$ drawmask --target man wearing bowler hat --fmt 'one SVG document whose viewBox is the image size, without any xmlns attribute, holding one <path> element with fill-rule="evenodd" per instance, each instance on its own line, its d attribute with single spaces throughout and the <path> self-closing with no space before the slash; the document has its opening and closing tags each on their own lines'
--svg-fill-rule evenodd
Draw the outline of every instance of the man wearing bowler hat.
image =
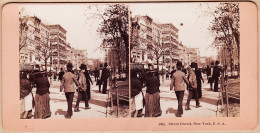
<svg viewBox="0 0 260 133">
<path fill-rule="evenodd" d="M 109 78 L 109 74 L 110 75 L 108 70 L 107 67 L 108 66 L 106 62 L 104 65 L 104 68 L 102 70 L 101 80 L 103 84 L 103 86 L 102 93 L 105 94 L 106 94 L 107 88 L 107 79 Z"/>
<path fill-rule="evenodd" d="M 214 92 L 218 92 L 218 84 L 221 71 L 220 67 L 219 66 L 219 61 L 217 61 L 216 60 L 215 65 L 213 69 L 213 74 L 214 88 Z"/>
<path fill-rule="evenodd" d="M 68 63 L 67 66 L 67 71 L 69 72 L 67 72 L 63 75 L 60 88 L 60 92 L 62 92 L 64 88 L 65 95 L 67 100 L 68 108 L 66 118 L 69 118 L 70 119 L 72 115 L 72 104 L 74 96 L 75 91 L 76 89 L 75 85 L 76 83 L 78 89 L 80 87 L 79 83 L 76 78 L 75 74 L 72 73 L 72 69 L 73 67 L 72 63 Z"/>
<path fill-rule="evenodd" d="M 193 95 L 195 96 L 196 104 L 196 108 L 201 107 L 199 102 L 197 88 L 197 82 L 195 72 L 196 63 L 194 62 L 192 62 L 191 65 L 191 69 L 190 69 L 188 77 L 190 78 L 188 78 L 189 82 L 189 84 L 188 91 L 189 89 L 189 94 L 186 105 L 185 110 L 191 110 L 189 106 L 190 104 L 190 100 L 192 99 Z"/>
<path fill-rule="evenodd" d="M 180 118 L 183 113 L 183 109 L 182 105 L 184 94 L 185 89 L 186 87 L 185 83 L 187 84 L 189 83 L 184 72 L 183 73 L 181 69 L 182 67 L 182 62 L 178 61 L 177 64 L 177 71 L 173 73 L 170 86 L 170 90 L 172 90 L 174 86 L 174 90 L 178 101 L 178 112 L 176 116 Z"/>
</svg>

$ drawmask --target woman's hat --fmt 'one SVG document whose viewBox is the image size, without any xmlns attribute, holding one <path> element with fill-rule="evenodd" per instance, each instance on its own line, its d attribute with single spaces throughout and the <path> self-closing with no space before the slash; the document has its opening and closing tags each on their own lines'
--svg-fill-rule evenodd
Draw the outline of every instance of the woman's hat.
<svg viewBox="0 0 260 133">
<path fill-rule="evenodd" d="M 194 62 L 192 62 L 190 66 L 191 68 L 195 68 L 196 67 L 196 63 Z"/>
</svg>

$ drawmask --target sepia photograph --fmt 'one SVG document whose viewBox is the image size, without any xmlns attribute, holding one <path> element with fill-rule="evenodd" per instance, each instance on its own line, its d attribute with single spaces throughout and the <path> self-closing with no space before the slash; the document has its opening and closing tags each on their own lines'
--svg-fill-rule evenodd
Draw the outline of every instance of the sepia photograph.
<svg viewBox="0 0 260 133">
<path fill-rule="evenodd" d="M 145 4 L 130 4 L 130 15 L 131 25 L 130 29 L 131 73 L 131 116 L 134 117 L 233 117 L 240 117 L 240 64 L 240 15 L 238 3 L 215 3 L 167 3 Z"/>
<path fill-rule="evenodd" d="M 126 131 L 130 132 L 143 131 L 170 131 L 175 132 L 184 131 L 188 132 L 199 131 L 207 132 L 236 131 L 259 131 L 258 55 L 258 4 L 251 2 L 223 1 L 219 2 L 169 1 L 152 2 L 136 1 L 108 1 L 83 1 L 76 3 L 72 2 L 20 3 L 6 3 L 2 5 L 1 52 L 1 108 L 2 132 L 85 132 Z"/>
<path fill-rule="evenodd" d="M 128 6 L 123 4 L 28 4 L 21 4 L 19 7 L 19 52 L 20 82 L 20 106 L 21 110 L 20 115 L 20 119 L 37 119 L 90 118 L 127 117 L 129 113 L 129 106 L 128 59 L 129 55 L 128 28 Z"/>
</svg>

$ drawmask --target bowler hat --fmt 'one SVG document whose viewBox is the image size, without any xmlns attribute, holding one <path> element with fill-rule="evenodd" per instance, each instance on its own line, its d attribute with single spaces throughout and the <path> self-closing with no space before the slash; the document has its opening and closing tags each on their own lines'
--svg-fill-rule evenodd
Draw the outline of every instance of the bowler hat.
<svg viewBox="0 0 260 133">
<path fill-rule="evenodd" d="M 73 66 L 72 63 L 69 62 L 67 65 L 67 68 L 71 68 L 71 70 Z"/>
<path fill-rule="evenodd" d="M 104 67 L 107 67 L 109 65 L 106 63 L 105 62 Z"/>
<path fill-rule="evenodd" d="M 180 61 L 177 62 L 177 67 L 180 68 L 182 67 L 182 62 Z"/>
<path fill-rule="evenodd" d="M 219 61 L 217 61 L 216 60 L 215 65 L 218 65 L 219 63 Z"/>
</svg>

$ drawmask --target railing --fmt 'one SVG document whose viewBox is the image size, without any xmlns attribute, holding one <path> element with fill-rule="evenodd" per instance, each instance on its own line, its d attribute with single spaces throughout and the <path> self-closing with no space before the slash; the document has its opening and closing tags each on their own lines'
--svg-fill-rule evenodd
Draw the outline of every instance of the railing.
<svg viewBox="0 0 260 133">
<path fill-rule="evenodd" d="M 117 114 L 117 117 L 119 117 L 119 106 L 120 106 L 119 102 L 120 100 L 129 102 L 129 93 L 125 94 L 120 91 L 119 88 L 123 87 L 127 87 L 128 89 L 129 85 L 128 81 L 124 81 L 118 82 L 116 78 L 113 79 L 113 80 L 109 82 L 110 89 L 109 87 L 108 92 L 107 104 L 106 109 L 106 118 L 107 116 L 109 104 L 111 104 L 111 108 L 113 109 L 113 102 L 114 100 L 113 95 L 117 96 L 116 97 Z"/>
</svg>

